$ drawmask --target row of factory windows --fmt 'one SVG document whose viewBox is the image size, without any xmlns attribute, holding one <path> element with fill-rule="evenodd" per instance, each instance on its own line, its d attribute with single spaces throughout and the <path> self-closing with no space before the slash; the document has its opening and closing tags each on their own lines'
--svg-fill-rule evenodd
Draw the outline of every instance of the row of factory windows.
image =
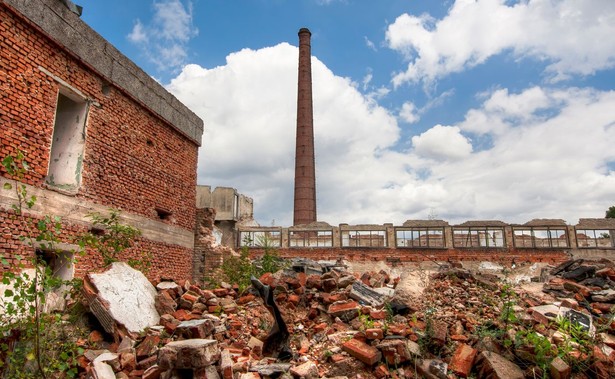
<svg viewBox="0 0 615 379">
<path fill-rule="evenodd" d="M 401 248 L 441 249 L 450 247 L 457 248 L 506 248 L 510 247 L 521 248 L 595 248 L 614 249 L 615 245 L 614 231 L 595 229 L 575 229 L 577 238 L 571 241 L 567 228 L 563 227 L 512 227 L 512 246 L 508 246 L 504 227 L 423 227 L 419 228 L 397 227 L 394 230 L 394 247 Z M 240 246 L 257 247 L 267 246 L 296 248 L 301 247 L 334 247 L 334 230 L 288 230 L 287 246 L 283 246 L 282 230 L 252 230 L 239 232 Z M 340 230 L 340 247 L 371 247 L 376 248 L 389 246 L 386 230 L 350 230 Z M 452 246 L 447 246 L 446 229 L 452 230 Z"/>
</svg>

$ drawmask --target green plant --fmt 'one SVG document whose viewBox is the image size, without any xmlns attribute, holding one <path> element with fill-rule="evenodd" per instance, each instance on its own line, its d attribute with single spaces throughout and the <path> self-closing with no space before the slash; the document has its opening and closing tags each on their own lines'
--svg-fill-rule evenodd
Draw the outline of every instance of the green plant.
<svg viewBox="0 0 615 379">
<path fill-rule="evenodd" d="M 7 182 L 2 186 L 4 190 L 15 191 L 17 202 L 11 205 L 14 224 L 23 226 L 23 233 L 18 237 L 32 253 L 32 258 L 26 259 L 19 255 L 0 255 L 2 276 L 1 280 L 4 290 L 0 299 L 0 371 L 5 377 L 24 378 L 39 376 L 46 379 L 46 374 L 62 372 L 65 377 L 73 377 L 77 376 L 76 355 L 70 355 L 64 339 L 60 347 L 56 346 L 58 340 L 53 333 L 58 330 L 59 318 L 43 313 L 49 291 L 65 289 L 70 290 L 70 284 L 58 278 L 44 259 L 58 254 L 56 246 L 60 241 L 61 227 L 60 218 L 47 215 L 37 220 L 24 213 L 36 204 L 36 196 L 29 194 L 27 186 L 20 181 L 24 179 L 29 168 L 24 155 L 20 150 L 13 156 L 6 156 L 1 162 L 8 175 L 13 179 L 13 183 Z M 60 293 L 60 298 L 66 294 Z"/>
<path fill-rule="evenodd" d="M 521 330 L 516 333 L 514 342 L 517 355 L 524 359 L 529 360 L 536 364 L 542 371 L 547 371 L 549 363 L 551 362 L 554 357 L 554 349 L 549 339 L 531 330 Z"/>
<path fill-rule="evenodd" d="M 594 340 L 583 326 L 573 321 L 569 317 L 558 316 L 555 321 L 557 329 L 563 336 L 564 340 L 562 344 L 558 345 L 558 355 L 571 366 L 573 372 L 587 371 L 591 363 L 590 358 L 594 344 Z M 575 350 L 579 354 L 574 354 Z"/>
<path fill-rule="evenodd" d="M 513 308 L 516 303 L 516 294 L 512 286 L 509 282 L 505 282 L 500 291 L 500 297 L 503 303 L 500 315 L 500 320 L 504 322 L 504 330 L 508 330 L 508 324 L 513 323 L 518 321 Z"/>
<path fill-rule="evenodd" d="M 141 235 L 140 230 L 129 225 L 122 223 L 120 217 L 120 211 L 116 209 L 110 209 L 108 215 L 104 215 L 98 212 L 91 213 L 87 216 L 90 218 L 93 228 L 79 237 L 77 242 L 81 248 L 92 248 L 98 251 L 101 255 L 105 266 L 118 261 L 122 252 L 134 246 L 135 239 Z M 142 261 L 148 256 L 144 255 L 137 261 Z"/>
<path fill-rule="evenodd" d="M 363 314 L 359 308 L 358 312 L 358 316 L 357 316 L 362 326 L 361 327 L 363 331 L 374 328 L 375 324 L 374 320 L 372 320 L 369 314 Z"/>
<path fill-rule="evenodd" d="M 268 272 L 273 273 L 286 267 L 286 263 L 278 254 L 271 239 L 266 236 L 258 236 L 257 246 L 261 247 L 264 251 L 263 255 L 259 260 L 253 261 L 249 258 L 250 253 L 249 246 L 252 246 L 252 240 L 248 237 L 244 238 L 239 256 L 230 256 L 225 258 L 220 270 L 224 276 L 224 280 L 233 284 L 237 284 L 241 293 L 251 285 L 250 276 L 259 277 Z M 213 278 L 209 282 L 216 282 Z"/>
</svg>

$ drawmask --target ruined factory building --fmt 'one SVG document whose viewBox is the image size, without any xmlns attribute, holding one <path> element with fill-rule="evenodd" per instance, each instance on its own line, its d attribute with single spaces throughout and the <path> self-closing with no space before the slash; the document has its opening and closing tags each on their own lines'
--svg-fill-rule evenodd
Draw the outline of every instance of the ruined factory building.
<svg viewBox="0 0 615 379">
<path fill-rule="evenodd" d="M 29 194 L 38 197 L 34 207 L 26 212 L 26 217 L 37 220 L 44 215 L 60 216 L 62 221 L 62 248 L 67 255 L 75 248 L 72 237 L 90 229 L 88 213 L 106 212 L 111 208 L 121 208 L 122 222 L 140 228 L 139 250 L 153 252 L 153 263 L 149 275 L 151 280 L 159 280 L 161 276 L 190 279 L 192 274 L 194 239 L 197 156 L 203 130 L 202 120 L 87 25 L 69 8 L 70 2 L 56 0 L 0 1 L 0 53 L 4 72 L 0 79 L 0 87 L 6 95 L 0 97 L 0 159 L 22 151 L 30 168 L 22 181 Z M 17 201 L 14 191 L 0 190 L 0 227 L 11 232 L 0 235 L 0 251 L 9 258 L 19 254 L 45 253 L 41 247 L 30 248 L 19 239 L 27 225 L 13 225 L 11 205 Z M 78 260 L 76 267 L 65 267 L 65 275 L 83 277 L 87 271 L 102 264 L 87 254 Z M 0 186 L 14 182 L 3 168 Z"/>
</svg>

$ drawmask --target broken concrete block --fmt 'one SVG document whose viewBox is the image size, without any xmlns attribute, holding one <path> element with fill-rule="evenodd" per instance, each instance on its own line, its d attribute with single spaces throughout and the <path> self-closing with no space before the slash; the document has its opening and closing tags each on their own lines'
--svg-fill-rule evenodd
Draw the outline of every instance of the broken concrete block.
<svg viewBox="0 0 615 379">
<path fill-rule="evenodd" d="M 220 364 L 220 370 L 222 374 L 222 378 L 225 379 L 233 379 L 233 362 L 230 351 L 228 349 L 224 349 L 221 353 Z"/>
<path fill-rule="evenodd" d="M 319 377 L 318 370 L 316 363 L 311 361 L 308 361 L 302 364 L 291 368 L 290 372 L 293 376 L 297 378 L 312 379 Z"/>
<path fill-rule="evenodd" d="M 442 379 L 448 379 L 447 372 L 448 367 L 447 363 L 443 362 L 439 360 L 432 360 L 430 363 L 428 368 L 430 373 L 436 376 L 437 378 Z"/>
<path fill-rule="evenodd" d="M 215 366 L 211 365 L 203 368 L 195 369 L 193 372 L 193 379 L 220 379 L 220 376 Z"/>
<path fill-rule="evenodd" d="M 106 363 L 101 361 L 93 362 L 92 369 L 92 377 L 95 379 L 116 379 L 116 376 L 114 372 L 112 367 Z"/>
<path fill-rule="evenodd" d="M 382 306 L 386 298 L 385 296 L 375 291 L 360 281 L 355 281 L 352 285 L 350 293 L 350 297 L 358 301 L 362 304 L 370 305 L 377 308 Z"/>
<path fill-rule="evenodd" d="M 405 340 L 401 339 L 393 339 L 391 340 L 385 340 L 380 343 L 376 346 L 381 352 L 383 357 L 387 364 L 391 366 L 395 366 L 400 364 L 411 359 L 412 354 L 409 350 Z"/>
<path fill-rule="evenodd" d="M 220 357 L 220 350 L 217 341 L 206 339 L 188 339 L 190 340 L 174 341 L 169 343 L 160 349 L 158 356 L 158 364 L 163 370 L 174 369 L 192 369 L 203 368 L 216 363 Z"/>
<path fill-rule="evenodd" d="M 286 363 L 273 363 L 269 364 L 258 364 L 250 366 L 250 371 L 258 373 L 260 376 L 269 377 L 277 377 L 286 373 L 290 370 L 292 364 Z"/>
<path fill-rule="evenodd" d="M 211 320 L 203 319 L 197 319 L 193 320 L 183 321 L 178 324 L 176 330 L 178 334 L 188 339 L 193 338 L 198 338 L 202 339 L 206 338 L 211 335 L 214 330 L 214 325 Z"/>
<path fill-rule="evenodd" d="M 115 336 L 136 335 L 140 333 L 146 328 L 157 324 L 160 318 L 155 306 L 156 290 L 143 274 L 122 262 L 114 262 L 106 271 L 99 273 L 89 273 L 84 279 L 84 292 L 92 312 L 107 332 Z"/>
<path fill-rule="evenodd" d="M 517 365 L 496 353 L 490 352 L 481 352 L 477 358 L 477 362 L 479 377 L 498 379 L 524 379 L 524 373 Z"/>
<path fill-rule="evenodd" d="M 380 351 L 374 347 L 370 346 L 363 342 L 353 338 L 348 341 L 342 345 L 342 349 L 355 358 L 366 364 L 371 366 L 380 361 L 382 355 Z"/>
<path fill-rule="evenodd" d="M 119 355 L 115 353 L 108 352 L 106 353 L 101 354 L 94 359 L 94 363 L 99 362 L 103 362 L 111 366 L 114 371 L 115 372 L 120 371 L 121 367 L 120 358 L 119 360 Z"/>
</svg>

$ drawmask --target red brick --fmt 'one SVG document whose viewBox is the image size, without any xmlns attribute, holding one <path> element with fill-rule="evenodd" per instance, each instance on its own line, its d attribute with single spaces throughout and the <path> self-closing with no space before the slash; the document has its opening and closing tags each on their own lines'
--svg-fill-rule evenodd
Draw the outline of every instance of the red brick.
<svg viewBox="0 0 615 379">
<path fill-rule="evenodd" d="M 380 361 L 382 355 L 377 349 L 365 343 L 353 338 L 348 341 L 342 345 L 342 349 L 355 358 L 368 365 L 372 365 Z"/>
<path fill-rule="evenodd" d="M 459 344 L 452 357 L 449 367 L 455 374 L 464 378 L 467 378 L 471 370 L 476 356 L 478 351 L 470 346 L 465 344 Z"/>
</svg>

